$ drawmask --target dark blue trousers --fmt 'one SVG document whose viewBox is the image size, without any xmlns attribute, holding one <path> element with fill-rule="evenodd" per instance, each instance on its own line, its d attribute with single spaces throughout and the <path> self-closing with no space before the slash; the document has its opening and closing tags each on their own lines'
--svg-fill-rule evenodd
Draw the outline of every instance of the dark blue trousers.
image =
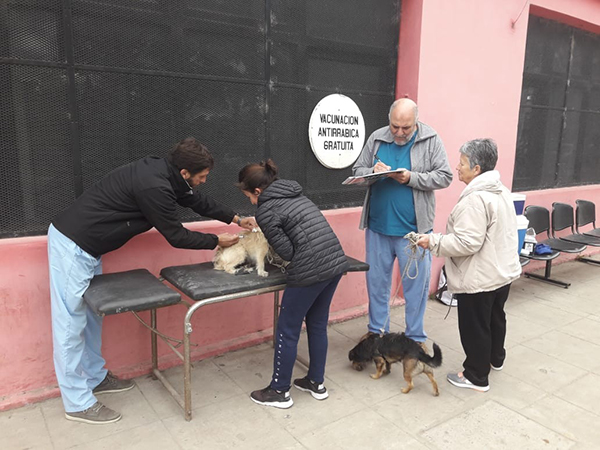
<svg viewBox="0 0 600 450">
<path fill-rule="evenodd" d="M 296 359 L 298 343 L 303 321 L 306 322 L 310 363 L 308 374 L 309 380 L 323 384 L 328 344 L 327 331 L 330 304 L 342 274 L 326 281 L 305 287 L 289 287 L 284 290 L 276 333 L 276 345 L 274 351 L 274 368 L 271 387 L 279 391 L 286 391 L 290 390 L 293 367 Z"/>
</svg>

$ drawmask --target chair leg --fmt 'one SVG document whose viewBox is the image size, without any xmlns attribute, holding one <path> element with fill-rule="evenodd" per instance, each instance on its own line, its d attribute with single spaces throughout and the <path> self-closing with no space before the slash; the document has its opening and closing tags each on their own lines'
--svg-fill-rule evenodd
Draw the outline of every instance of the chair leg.
<svg viewBox="0 0 600 450">
<path fill-rule="evenodd" d="M 600 261 L 598 260 L 596 260 L 582 256 L 578 256 L 576 259 L 579 261 L 596 265 L 600 265 Z"/>
<path fill-rule="evenodd" d="M 529 278 L 533 278 L 542 281 L 548 282 L 548 283 L 560 286 L 566 289 L 572 284 L 568 283 L 562 281 L 550 278 L 551 274 L 551 268 L 552 260 L 547 260 L 546 263 L 544 276 L 539 275 L 529 272 L 524 273 L 525 277 Z"/>
</svg>

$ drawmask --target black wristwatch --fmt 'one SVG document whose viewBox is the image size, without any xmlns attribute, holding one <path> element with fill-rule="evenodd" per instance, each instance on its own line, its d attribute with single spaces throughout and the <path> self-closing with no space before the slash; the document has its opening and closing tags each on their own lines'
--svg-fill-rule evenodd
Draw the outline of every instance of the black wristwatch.
<svg viewBox="0 0 600 450">
<path fill-rule="evenodd" d="M 236 223 L 237 223 L 238 226 L 241 226 L 242 216 L 238 215 L 238 219 Z"/>
</svg>

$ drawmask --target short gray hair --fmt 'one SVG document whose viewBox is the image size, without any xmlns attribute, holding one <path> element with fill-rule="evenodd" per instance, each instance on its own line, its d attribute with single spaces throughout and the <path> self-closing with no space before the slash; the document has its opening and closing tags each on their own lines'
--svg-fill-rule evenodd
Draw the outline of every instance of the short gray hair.
<svg viewBox="0 0 600 450">
<path fill-rule="evenodd" d="M 497 145 L 494 140 L 487 138 L 485 139 L 474 139 L 463 144 L 459 151 L 469 159 L 470 167 L 472 169 L 477 165 L 479 165 L 481 169 L 481 173 L 483 173 L 494 169 L 496 165 L 498 157 Z"/>
<path fill-rule="evenodd" d="M 413 110 L 415 119 L 415 123 L 418 119 L 418 107 L 416 103 L 412 100 L 408 98 L 400 98 L 396 100 L 395 100 L 390 107 L 390 109 L 388 115 L 388 119 L 392 118 L 391 117 L 391 114 L 395 107 L 399 105 L 401 103 L 409 103 L 413 104 Z"/>
</svg>

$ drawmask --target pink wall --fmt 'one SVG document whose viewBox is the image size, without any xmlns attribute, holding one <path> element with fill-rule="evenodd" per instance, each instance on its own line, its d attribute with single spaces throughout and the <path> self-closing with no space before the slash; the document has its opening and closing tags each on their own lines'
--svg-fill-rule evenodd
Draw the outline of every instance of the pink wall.
<svg viewBox="0 0 600 450">
<path fill-rule="evenodd" d="M 46 246 L 46 236 L 0 240 L 0 360 L 0 410 L 58 395 L 52 360 L 52 346 Z M 268 340 L 272 331 L 272 293 L 262 296 L 237 300 L 205 307 L 194 316 L 192 340 L 200 346 L 192 352 L 197 359 Z M 103 351 L 109 368 L 119 374 L 126 376 L 137 376 L 149 371 L 151 360 L 149 332 L 130 313 L 105 317 L 103 332 Z M 215 251 L 174 250 L 157 231 L 153 230 L 133 239 L 122 248 L 105 256 L 102 263 L 105 273 L 141 268 L 146 268 L 157 276 L 163 267 L 209 261 Z M 343 278 L 334 298 L 331 317 L 336 320 L 362 315 L 366 312 L 367 298 L 364 273 L 351 273 Z M 364 261 L 364 240 L 358 230 L 360 207 L 326 212 L 326 216 L 340 239 L 348 255 Z M 181 338 L 185 308 L 171 307 L 158 312 L 159 329 L 171 336 Z M 213 222 L 189 224 L 190 229 L 216 233 L 239 231 L 238 226 Z M 162 368 L 181 363 L 159 339 Z M 145 312 L 141 314 L 149 321 L 149 314 Z"/>
<path fill-rule="evenodd" d="M 511 187 L 515 154 L 520 96 L 529 12 L 597 32 L 600 26 L 600 3 L 596 0 L 532 0 L 514 26 L 512 25 L 525 4 L 524 0 L 403 0 L 402 9 L 398 72 L 397 95 L 418 99 L 422 120 L 436 128 L 445 143 L 453 168 L 458 160 L 458 149 L 464 141 L 477 137 L 492 137 L 497 141 L 501 152 L 498 167 L 506 186 Z M 53 370 L 46 248 L 46 237 L 0 239 L 0 390 L 0 410 L 58 394 Z M 208 356 L 268 339 L 272 325 L 272 295 L 266 295 L 209 306 L 195 316 L 193 341 L 200 344 L 195 356 Z M 121 375 L 134 376 L 148 372 L 150 365 L 149 333 L 129 313 L 105 318 L 103 349 L 110 368 Z M 105 273 L 144 267 L 157 275 L 162 267 L 208 261 L 214 252 L 177 250 L 170 247 L 160 235 L 153 231 L 135 238 L 121 249 L 106 256 L 104 260 Z M 331 317 L 335 320 L 365 313 L 367 301 L 364 274 L 349 274 L 342 281 L 334 299 Z M 360 207 L 327 212 L 326 216 L 340 238 L 348 255 L 364 260 L 364 238 L 358 227 Z M 573 204 L 576 198 L 590 199 L 600 206 L 600 185 L 528 192 L 527 203 L 550 207 L 554 200 Z M 463 187 L 456 179 L 451 187 L 438 193 L 438 206 L 435 231 L 443 231 L 447 217 Z M 184 310 L 172 307 L 159 312 L 159 325 L 169 335 L 180 336 Z M 235 231 L 238 227 L 211 222 L 190 224 L 191 229 L 220 233 L 225 230 Z M 169 366 L 179 363 L 160 342 L 162 365 Z M 433 279 L 435 285 L 442 260 L 436 258 Z"/>
<path fill-rule="evenodd" d="M 403 81 L 396 84 L 396 97 L 409 97 L 418 103 L 418 92 L 419 76 L 421 31 L 423 4 L 423 0 L 415 0 L 407 2 L 405 0 L 402 4 L 401 19 L 398 54 L 397 79 Z"/>
<path fill-rule="evenodd" d="M 399 52 L 397 95 L 418 98 L 420 119 L 436 129 L 444 141 L 453 169 L 458 161 L 458 149 L 466 140 L 489 136 L 497 141 L 500 152 L 498 166 L 504 184 L 510 189 L 512 184 L 517 138 L 517 130 L 529 11 L 530 5 L 526 6 L 518 21 L 512 26 L 525 4 L 524 0 L 483 1 L 479 0 L 424 0 L 412 1 L 402 1 L 402 17 L 401 28 L 405 26 L 405 19 L 420 20 L 420 24 L 410 23 L 410 30 L 421 29 L 420 35 L 401 32 Z M 531 0 L 532 13 L 597 32 L 600 25 L 600 3 L 596 0 Z M 536 204 L 551 209 L 552 202 L 559 201 L 574 204 L 575 198 L 589 199 L 600 206 L 600 184 L 583 187 L 527 192 L 527 204 Z M 456 177 L 451 186 L 436 195 L 438 201 L 435 231 L 444 232 L 447 218 L 464 186 Z M 436 258 L 434 272 L 435 280 L 443 261 Z M 536 268 L 533 262 L 528 268 Z"/>
</svg>

